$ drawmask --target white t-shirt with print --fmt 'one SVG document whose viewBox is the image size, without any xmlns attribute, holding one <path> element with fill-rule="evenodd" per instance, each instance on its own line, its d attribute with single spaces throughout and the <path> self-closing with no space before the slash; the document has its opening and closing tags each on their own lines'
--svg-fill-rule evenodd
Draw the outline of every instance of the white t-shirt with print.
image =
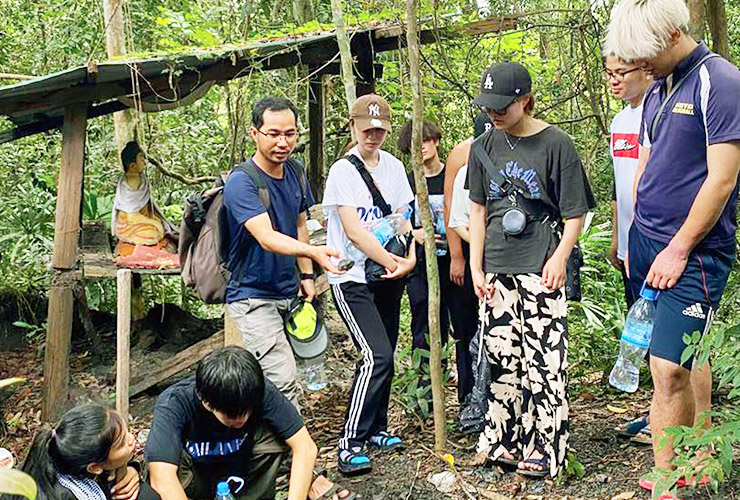
<svg viewBox="0 0 740 500">
<path fill-rule="evenodd" d="M 373 204 L 372 196 L 356 167 L 343 157 L 331 166 L 327 179 L 322 204 L 327 221 L 327 236 L 326 245 L 342 253 L 349 240 L 342 225 L 337 208 L 339 206 L 348 206 L 355 207 L 363 227 L 367 227 L 374 221 L 382 217 L 381 209 Z M 379 150 L 380 159 L 377 165 L 372 168 L 366 167 L 377 184 L 382 195 L 393 211 L 413 201 L 414 196 L 409 184 L 402 162 L 386 151 Z M 349 282 L 365 283 L 364 262 L 356 264 L 343 275 L 328 274 L 329 284 Z M 348 152 L 361 158 L 356 146 Z M 334 258 L 334 264 L 338 263 L 340 259 Z"/>
<path fill-rule="evenodd" d="M 635 107 L 627 106 L 614 117 L 611 124 L 610 152 L 614 168 L 618 232 L 618 244 L 617 255 L 620 260 L 624 260 L 627 252 L 629 229 L 632 223 L 634 207 L 633 196 L 633 185 L 638 162 L 639 144 L 638 138 L 642 119 L 643 105 Z"/>
<path fill-rule="evenodd" d="M 464 187 L 467 174 L 467 165 L 463 165 L 458 171 L 454 180 L 448 227 L 452 228 L 459 227 L 463 227 L 467 228 L 469 224 L 470 203 L 469 190 Z"/>
</svg>

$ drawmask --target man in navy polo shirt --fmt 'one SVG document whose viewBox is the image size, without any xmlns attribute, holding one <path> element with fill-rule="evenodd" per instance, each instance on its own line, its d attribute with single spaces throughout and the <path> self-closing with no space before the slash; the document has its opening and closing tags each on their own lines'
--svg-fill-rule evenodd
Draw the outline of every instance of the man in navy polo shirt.
<svg viewBox="0 0 740 500">
<path fill-rule="evenodd" d="M 257 149 L 245 166 L 261 177 L 269 193 L 269 210 L 264 204 L 254 177 L 244 169 L 236 169 L 229 177 L 224 188 L 224 205 L 229 234 L 228 266 L 232 273 L 226 289 L 227 310 L 242 335 L 245 347 L 257 358 L 265 374 L 297 408 L 298 385 L 295 359 L 284 331 L 284 316 L 300 289 L 310 302 L 315 295 L 312 259 L 331 272 L 340 273 L 329 259 L 339 253 L 325 246 L 308 245 L 307 208 L 315 202 L 305 179 L 305 171 L 298 161 L 289 158 L 297 140 L 297 110 L 292 102 L 284 98 L 268 97 L 257 102 L 252 111 L 252 125 L 250 132 Z"/>
<path fill-rule="evenodd" d="M 640 139 L 639 163 L 635 179 L 636 209 L 629 239 L 629 266 L 633 290 L 638 290 L 644 280 L 660 290 L 650 351 L 650 364 L 654 386 L 650 418 L 653 434 L 655 462 L 658 467 L 669 468 L 674 454 L 671 442 L 660 448 L 659 443 L 667 426 L 693 424 L 710 408 L 711 378 L 700 375 L 709 366 L 693 366 L 692 359 L 682 360 L 684 334 L 707 331 L 726 284 L 734 254 L 736 224 L 735 211 L 740 155 L 740 72 L 726 60 L 711 53 L 704 43 L 694 41 L 687 33 L 690 13 L 683 0 L 622 0 L 613 8 L 604 48 L 623 60 L 637 63 L 656 80 L 646 93 Z"/>
</svg>

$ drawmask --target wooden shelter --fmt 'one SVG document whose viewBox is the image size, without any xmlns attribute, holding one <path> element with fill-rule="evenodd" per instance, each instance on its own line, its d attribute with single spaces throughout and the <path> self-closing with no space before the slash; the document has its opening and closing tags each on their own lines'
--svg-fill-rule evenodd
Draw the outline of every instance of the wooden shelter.
<svg viewBox="0 0 740 500">
<path fill-rule="evenodd" d="M 73 305 L 73 286 L 80 278 L 78 266 L 86 125 L 88 119 L 112 113 L 135 104 L 144 111 L 158 111 L 193 102 L 206 93 L 212 84 L 245 76 L 253 72 L 305 65 L 309 72 L 308 113 L 309 136 L 308 175 L 313 188 L 320 183 L 324 165 L 324 99 L 323 76 L 340 72 L 336 35 L 332 32 L 307 36 L 219 48 L 205 52 L 144 59 L 123 60 L 77 67 L 14 85 L 0 87 L 0 113 L 10 119 L 15 128 L 0 133 L 0 144 L 61 127 L 63 144 L 58 185 L 44 369 L 42 418 L 52 420 L 64 409 L 67 398 Z M 350 29 L 351 42 L 358 96 L 374 92 L 376 80 L 382 75 L 382 65 L 376 64 L 376 53 L 405 47 L 405 27 L 401 25 Z M 495 32 L 516 27 L 516 18 L 501 18 L 462 25 L 455 28 L 421 30 L 421 43 L 431 43 L 443 37 L 465 36 Z M 119 283 L 128 279 L 127 270 L 118 271 Z M 128 351 L 128 344 L 119 342 L 118 349 Z M 117 387 L 118 393 L 129 391 L 127 387 Z M 119 299 L 119 309 L 129 307 Z M 119 324 L 119 330 L 129 328 Z"/>
</svg>

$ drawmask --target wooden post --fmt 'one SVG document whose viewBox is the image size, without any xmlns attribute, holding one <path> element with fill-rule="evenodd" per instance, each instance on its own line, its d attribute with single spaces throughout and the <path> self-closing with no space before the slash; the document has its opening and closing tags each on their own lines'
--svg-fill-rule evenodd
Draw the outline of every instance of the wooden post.
<svg viewBox="0 0 740 500">
<path fill-rule="evenodd" d="M 84 150 L 86 134 L 87 103 L 77 103 L 66 108 L 63 128 L 62 163 L 59 176 L 55 220 L 55 233 L 52 266 L 55 270 L 52 275 L 49 299 L 46 344 L 45 349 L 42 418 L 48 421 L 54 421 L 63 413 L 67 402 L 69 362 L 73 308 L 73 288 L 77 279 L 74 273 L 77 257 L 77 253 L 84 159 Z"/>
<path fill-rule="evenodd" d="M 119 269 L 117 273 L 117 339 L 116 386 L 116 409 L 122 414 L 124 418 L 128 420 L 129 400 L 130 364 L 130 341 L 131 319 L 131 297 L 132 273 L 130 269 Z"/>
<path fill-rule="evenodd" d="M 84 153 L 86 135 L 87 103 L 71 105 L 65 111 L 63 130 L 62 164 L 59 176 L 55 217 L 55 234 L 52 267 L 56 269 L 65 270 L 74 269 L 76 263 L 80 222 L 80 211 L 82 192 Z"/>
<path fill-rule="evenodd" d="M 224 346 L 244 346 L 243 338 L 236 325 L 236 324 L 228 312 L 228 309 L 225 308 L 224 313 Z"/>
<path fill-rule="evenodd" d="M 354 37 L 352 46 L 353 52 L 357 59 L 356 72 L 356 93 L 357 97 L 375 92 L 375 71 L 374 60 L 375 54 L 368 35 L 367 37 Z"/>
<path fill-rule="evenodd" d="M 52 277 L 52 283 L 49 294 L 49 301 L 44 366 L 44 377 L 42 405 L 42 418 L 47 421 L 55 421 L 63 414 L 67 401 L 69 370 L 69 356 L 74 303 L 72 287 L 56 283 L 57 279 L 64 279 L 55 273 Z"/>
<path fill-rule="evenodd" d="M 309 143 L 309 156 L 308 179 L 315 199 L 320 199 L 322 195 L 324 183 L 324 144 L 325 140 L 324 125 L 325 120 L 324 111 L 324 96 L 323 75 L 319 73 L 311 77 L 308 88 L 308 114 L 310 134 Z M 311 68 L 309 73 L 314 73 L 315 69 Z"/>
</svg>

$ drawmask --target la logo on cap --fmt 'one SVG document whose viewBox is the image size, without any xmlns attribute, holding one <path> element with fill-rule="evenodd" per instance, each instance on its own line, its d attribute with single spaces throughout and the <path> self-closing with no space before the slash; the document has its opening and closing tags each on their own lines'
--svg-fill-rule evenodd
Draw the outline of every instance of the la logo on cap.
<svg viewBox="0 0 740 500">
<path fill-rule="evenodd" d="M 374 116 L 379 117 L 380 115 L 380 108 L 378 104 L 370 104 L 368 107 L 368 112 L 370 116 Z"/>
<path fill-rule="evenodd" d="M 484 88 L 488 90 L 492 90 L 493 88 L 493 83 L 494 83 L 489 72 L 488 74 L 487 72 L 484 84 Z"/>
</svg>

